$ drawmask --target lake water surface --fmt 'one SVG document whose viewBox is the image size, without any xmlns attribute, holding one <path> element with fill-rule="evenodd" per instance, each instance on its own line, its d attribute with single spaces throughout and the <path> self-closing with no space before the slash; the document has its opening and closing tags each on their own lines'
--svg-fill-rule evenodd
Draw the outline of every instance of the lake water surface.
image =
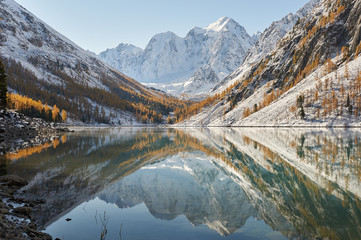
<svg viewBox="0 0 361 240">
<path fill-rule="evenodd" d="M 40 147 L 25 150 L 8 156 L 5 170 L 7 174 L 16 174 L 31 182 L 25 189 L 25 198 L 46 198 L 46 203 L 35 212 L 44 231 L 59 239 L 102 239 L 101 235 L 107 239 L 287 239 L 313 239 L 327 237 L 331 239 L 361 239 L 361 131 L 349 129 L 277 129 L 225 128 L 197 129 L 193 128 L 175 129 L 141 128 L 104 128 L 77 131 Z"/>
</svg>

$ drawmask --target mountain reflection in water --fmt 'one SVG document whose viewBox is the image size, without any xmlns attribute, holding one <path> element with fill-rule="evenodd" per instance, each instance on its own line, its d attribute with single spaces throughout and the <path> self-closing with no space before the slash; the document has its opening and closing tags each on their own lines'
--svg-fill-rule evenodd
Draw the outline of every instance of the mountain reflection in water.
<svg viewBox="0 0 361 240">
<path fill-rule="evenodd" d="M 312 239 L 320 237 L 328 237 L 332 239 L 361 239 L 361 151 L 360 132 L 356 130 L 300 129 L 264 129 L 218 128 L 204 129 L 111 128 L 98 130 L 85 130 L 69 134 L 66 139 L 58 142 L 56 148 L 47 147 L 42 151 L 28 151 L 31 155 L 17 159 L 13 154 L 7 165 L 6 170 L 8 174 L 17 174 L 27 179 L 30 183 L 26 188 L 26 198 L 45 198 L 48 202 L 35 212 L 41 226 L 54 226 L 66 215 L 94 199 L 114 204 L 120 209 L 135 208 L 143 203 L 155 219 L 173 221 L 182 215 L 194 226 L 183 231 L 197 231 L 197 226 L 205 226 L 219 236 L 235 236 L 243 234 L 250 219 L 262 220 L 268 227 L 271 232 L 280 233 L 287 238 L 301 238 Z M 253 233 L 252 238 L 257 239 L 257 233 Z M 128 238 L 133 239 L 129 231 Z"/>
</svg>

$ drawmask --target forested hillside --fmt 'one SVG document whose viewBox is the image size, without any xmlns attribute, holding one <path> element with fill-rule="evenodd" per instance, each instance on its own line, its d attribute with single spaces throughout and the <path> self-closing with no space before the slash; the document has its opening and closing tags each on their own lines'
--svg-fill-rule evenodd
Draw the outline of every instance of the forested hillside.
<svg viewBox="0 0 361 240">
<path fill-rule="evenodd" d="M 186 106 L 186 103 L 154 89 L 144 87 L 136 81 L 120 73 L 103 63 L 93 54 L 84 50 L 57 32 L 12 0 L 5 0 L 0 2 L 0 15 L 3 19 L 0 23 L 0 55 L 7 71 L 9 91 L 24 95 L 33 99 L 64 110 L 68 112 L 68 117 L 73 121 L 80 121 L 87 123 L 133 124 L 141 123 L 159 123 L 165 120 L 164 115 L 168 115 L 176 106 L 181 108 Z"/>
</svg>

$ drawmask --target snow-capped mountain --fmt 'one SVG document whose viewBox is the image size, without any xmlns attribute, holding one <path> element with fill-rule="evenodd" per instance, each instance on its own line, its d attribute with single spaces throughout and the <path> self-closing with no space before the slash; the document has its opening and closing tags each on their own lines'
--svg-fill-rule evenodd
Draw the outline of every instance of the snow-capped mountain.
<svg viewBox="0 0 361 240">
<path fill-rule="evenodd" d="M 192 94 L 195 88 L 196 89 L 205 92 L 209 89 L 209 84 L 205 85 L 204 83 L 205 79 L 207 79 L 210 85 L 219 83 L 219 78 L 214 70 L 209 66 L 203 66 L 205 67 L 200 67 L 195 71 L 193 75 L 188 81 L 184 83 L 183 88 L 184 86 L 184 91 L 182 91 L 186 94 Z"/>
<path fill-rule="evenodd" d="M 163 93 L 149 89 L 104 63 L 94 54 L 81 48 L 46 24 L 31 13 L 12 0 L 0 0 L 0 15 L 2 19 L 0 23 L 0 56 L 7 70 L 8 78 L 8 85 L 11 90 L 51 105 L 55 104 L 68 112 L 71 119 L 86 122 L 96 122 L 100 119 L 119 124 L 128 123 L 134 118 L 128 111 L 133 111 L 125 106 L 131 106 L 131 101 L 143 100 L 131 98 L 132 93 L 136 93 L 138 97 L 147 99 L 151 96 L 164 97 Z M 119 46 L 116 51 L 121 51 L 123 55 L 133 55 L 141 51 L 131 46 Z M 104 116 L 96 119 L 100 115 Z"/>
<path fill-rule="evenodd" d="M 200 28 L 196 27 L 190 30 L 186 36 L 182 38 L 171 32 L 161 33 L 154 36 L 150 41 L 144 50 L 128 45 L 121 44 L 117 47 L 100 53 L 99 57 L 112 66 L 137 80 L 178 95 L 184 93 L 192 94 L 205 93 L 214 86 L 215 80 L 222 79 L 237 68 L 242 62 L 246 53 L 255 43 L 256 36 L 250 37 L 245 29 L 231 18 L 223 17 L 211 24 L 206 28 Z M 210 78 L 205 78 L 200 82 L 198 76 L 201 71 L 204 76 Z M 189 89 L 190 83 L 193 88 Z"/>
<path fill-rule="evenodd" d="M 256 44 L 258 42 L 260 37 L 262 33 L 263 32 L 258 31 L 252 35 L 252 38 Z"/>
<path fill-rule="evenodd" d="M 286 16 L 280 20 L 272 23 L 264 32 L 259 35 L 259 39 L 256 45 L 251 48 L 245 59 L 244 63 L 249 65 L 253 64 L 275 48 L 278 43 L 293 27 L 299 20 L 307 16 L 314 8 L 318 4 L 323 0 L 312 0 L 294 14 L 291 13 Z"/>
<path fill-rule="evenodd" d="M 130 44 L 120 44 L 115 48 L 110 50 L 106 50 L 106 51 L 102 53 L 108 56 L 109 56 L 109 60 L 107 63 L 117 69 L 121 69 L 125 70 L 122 72 L 127 72 L 129 76 L 137 74 L 134 71 L 133 66 L 137 66 L 139 63 L 139 58 L 141 55 L 143 51 L 142 49 Z M 122 56 L 123 60 L 124 61 L 117 61 L 116 58 L 120 56 Z"/>
</svg>

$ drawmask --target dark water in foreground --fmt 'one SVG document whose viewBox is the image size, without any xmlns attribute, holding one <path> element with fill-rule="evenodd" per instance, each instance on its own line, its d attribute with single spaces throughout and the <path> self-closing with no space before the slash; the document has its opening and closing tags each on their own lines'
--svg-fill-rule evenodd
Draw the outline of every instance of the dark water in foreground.
<svg viewBox="0 0 361 240">
<path fill-rule="evenodd" d="M 102 235 L 109 239 L 311 239 L 327 237 L 331 239 L 361 239 L 361 130 L 296 129 L 234 129 L 230 128 L 194 129 L 176 129 L 111 128 L 113 129 L 88 130 L 72 133 L 41 147 L 25 150 L 15 155 L 9 155 L 4 168 L 7 174 L 16 174 L 31 182 L 26 188 L 26 198 L 44 198 L 48 201 L 36 213 L 46 232 L 61 239 L 100 239 Z"/>
</svg>

